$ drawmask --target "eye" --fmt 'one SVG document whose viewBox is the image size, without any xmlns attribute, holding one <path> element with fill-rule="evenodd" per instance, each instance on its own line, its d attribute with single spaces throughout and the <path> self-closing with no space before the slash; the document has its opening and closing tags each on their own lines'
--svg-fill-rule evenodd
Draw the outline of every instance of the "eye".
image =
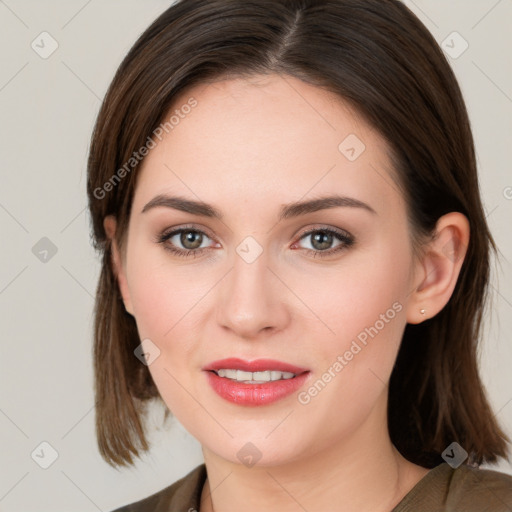
<svg viewBox="0 0 512 512">
<path fill-rule="evenodd" d="M 325 257 L 330 256 L 349 247 L 354 244 L 354 237 L 345 231 L 331 228 L 317 228 L 308 231 L 302 234 L 299 240 L 310 239 L 310 244 L 312 248 L 306 248 L 305 250 L 314 257 Z M 337 240 L 339 243 L 333 247 L 332 246 Z M 291 247 L 294 247 L 298 244 L 296 243 Z"/>
<path fill-rule="evenodd" d="M 159 243 L 163 244 L 165 249 L 178 256 L 182 256 L 184 257 L 192 255 L 196 256 L 203 253 L 208 247 L 208 244 L 202 245 L 210 239 L 210 237 L 200 230 L 185 226 L 180 228 L 165 232 L 159 235 L 156 240 Z"/>
<path fill-rule="evenodd" d="M 177 229 L 173 229 L 169 231 L 165 231 L 157 236 L 156 242 L 161 243 L 167 251 L 181 257 L 194 256 L 200 255 L 210 247 L 207 240 L 212 240 L 208 235 L 201 230 L 197 229 L 192 226 L 184 226 Z M 303 248 L 306 252 L 314 257 L 327 257 L 339 252 L 353 245 L 355 241 L 353 236 L 345 231 L 332 228 L 316 228 L 308 231 L 302 234 L 299 240 L 310 239 L 312 248 Z M 297 248 L 298 242 L 292 244 L 292 248 Z M 338 244 L 333 246 L 337 240 Z M 216 247 L 221 247 L 218 243 Z"/>
</svg>

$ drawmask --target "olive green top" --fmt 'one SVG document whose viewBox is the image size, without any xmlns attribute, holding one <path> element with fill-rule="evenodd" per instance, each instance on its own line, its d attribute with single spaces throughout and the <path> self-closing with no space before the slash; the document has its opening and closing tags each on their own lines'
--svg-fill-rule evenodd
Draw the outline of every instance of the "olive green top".
<svg viewBox="0 0 512 512">
<path fill-rule="evenodd" d="M 431 470 L 411 489 L 391 512 L 512 512 L 512 476 L 499 472 L 462 465 L 455 469 L 446 463 L 442 463 Z M 111 512 L 200 512 L 200 498 L 207 474 L 205 465 L 201 464 L 170 486 L 144 499 L 117 509 Z M 338 508 L 334 507 L 328 511 L 310 511 L 313 512 L 336 512 Z"/>
</svg>

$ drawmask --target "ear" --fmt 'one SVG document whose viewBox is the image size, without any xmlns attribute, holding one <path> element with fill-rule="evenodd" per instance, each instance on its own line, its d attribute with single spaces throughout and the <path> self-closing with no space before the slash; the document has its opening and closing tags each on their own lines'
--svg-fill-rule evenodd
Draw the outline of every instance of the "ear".
<svg viewBox="0 0 512 512">
<path fill-rule="evenodd" d="M 109 215 L 104 218 L 103 224 L 106 233 L 111 242 L 112 266 L 114 274 L 116 277 L 125 307 L 126 311 L 133 316 L 133 312 L 130 295 L 122 259 L 115 236 L 117 224 L 116 219 L 113 215 Z"/>
<path fill-rule="evenodd" d="M 433 239 L 428 243 L 420 259 L 416 264 L 414 288 L 407 306 L 407 323 L 416 324 L 433 317 L 443 309 L 448 302 L 454 290 L 466 253 L 469 241 L 470 231 L 468 219 L 461 212 L 451 212 L 439 218 Z"/>
</svg>

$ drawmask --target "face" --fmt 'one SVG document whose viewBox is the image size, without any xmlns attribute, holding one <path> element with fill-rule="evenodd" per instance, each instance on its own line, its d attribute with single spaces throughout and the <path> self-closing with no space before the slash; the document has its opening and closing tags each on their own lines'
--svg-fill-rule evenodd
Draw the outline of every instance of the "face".
<svg viewBox="0 0 512 512">
<path fill-rule="evenodd" d="M 179 121 L 146 156 L 137 181 L 120 279 L 125 306 L 135 317 L 141 340 L 151 339 L 150 352 L 159 353 L 148 367 L 165 403 L 182 424 L 207 449 L 232 462 L 239 463 L 250 441 L 258 450 L 261 464 L 282 464 L 353 439 L 378 411 L 385 412 L 387 386 L 405 325 L 408 297 L 413 286 L 414 262 L 404 200 L 394 183 L 386 146 L 382 138 L 338 97 L 298 80 L 272 75 L 250 79 L 232 79 L 190 89 L 177 100 L 173 111 L 193 97 L 198 102 Z M 235 357 L 249 363 L 262 359 L 275 360 L 253 370 L 283 371 L 282 362 L 297 367 L 294 378 L 287 374 L 238 374 L 241 380 L 279 378 L 275 383 L 243 384 L 206 370 L 214 361 Z M 210 205 L 220 217 L 185 211 L 161 196 L 170 196 Z M 316 203 L 317 208 L 290 208 L 296 203 L 321 199 L 329 195 L 344 199 Z M 224 362 L 219 368 L 236 369 L 236 362 Z M 387 428 L 381 416 L 373 424 Z"/>
</svg>

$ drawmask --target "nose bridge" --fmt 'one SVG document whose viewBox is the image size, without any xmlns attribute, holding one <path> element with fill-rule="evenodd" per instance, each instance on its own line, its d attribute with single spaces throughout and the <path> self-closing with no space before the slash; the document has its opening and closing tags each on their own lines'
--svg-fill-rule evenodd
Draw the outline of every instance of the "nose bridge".
<svg viewBox="0 0 512 512">
<path fill-rule="evenodd" d="M 265 329 L 281 329 L 287 317 L 278 281 L 268 267 L 269 263 L 268 253 L 253 237 L 247 237 L 236 249 L 231 272 L 227 275 L 218 304 L 218 319 L 221 326 L 231 329 L 237 335 L 243 337 L 254 337 L 261 331 Z"/>
</svg>

